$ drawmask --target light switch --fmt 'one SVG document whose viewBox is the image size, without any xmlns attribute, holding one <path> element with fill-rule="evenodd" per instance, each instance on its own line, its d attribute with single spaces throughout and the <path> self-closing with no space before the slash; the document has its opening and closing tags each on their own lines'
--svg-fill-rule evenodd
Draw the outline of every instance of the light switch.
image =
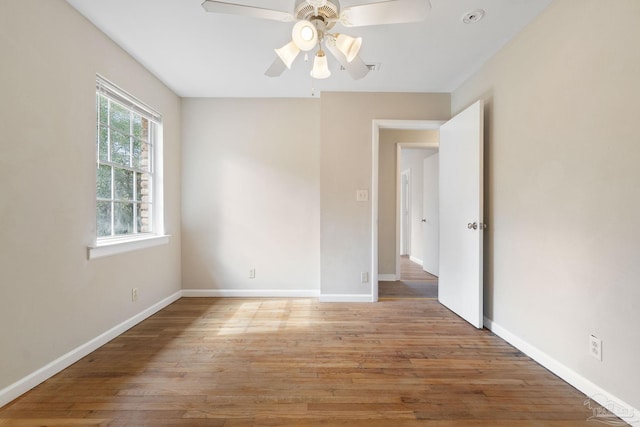
<svg viewBox="0 0 640 427">
<path fill-rule="evenodd" d="M 368 190 L 357 190 L 356 195 L 356 201 L 361 202 L 367 202 L 369 199 Z"/>
</svg>

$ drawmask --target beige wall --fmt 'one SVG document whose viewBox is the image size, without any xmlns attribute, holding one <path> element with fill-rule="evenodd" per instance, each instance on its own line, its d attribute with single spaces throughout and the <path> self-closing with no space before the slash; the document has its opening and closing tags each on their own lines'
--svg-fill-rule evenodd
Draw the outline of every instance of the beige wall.
<svg viewBox="0 0 640 427">
<path fill-rule="evenodd" d="M 319 199 L 320 100 L 314 99 L 184 99 L 183 104 L 183 288 L 188 289 L 206 289 L 229 295 L 277 295 L 287 292 L 297 295 L 317 294 L 319 290 Z M 254 267 L 256 271 L 256 279 L 249 279 L 248 271 Z"/>
<path fill-rule="evenodd" d="M 640 139 L 638 131 L 640 88 L 640 24 L 640 3 L 636 0 L 605 2 L 598 0 L 556 0 L 542 15 L 452 95 L 452 109 L 456 113 L 480 97 L 486 100 L 486 217 L 488 224 L 485 270 L 485 315 L 502 327 L 629 404 L 640 408 L 639 334 L 640 268 Z M 588 354 L 588 338 L 591 333 L 603 340 L 603 362 L 599 362 Z"/>
<path fill-rule="evenodd" d="M 180 100 L 168 89 L 63 1 L 1 1 L 0 6 L 0 90 L 4 101 L 0 105 L 0 279 L 0 390 L 179 290 L 180 286 L 180 138 Z M 169 245 L 88 261 L 87 250 L 95 235 L 95 73 L 101 74 L 155 108 L 164 115 L 166 230 L 171 236 Z M 139 288 L 139 301 L 131 302 L 131 287 Z"/>
<path fill-rule="evenodd" d="M 322 95 L 321 116 L 322 123 L 320 176 L 321 180 L 321 292 L 326 299 L 363 298 L 372 294 L 371 280 L 361 284 L 361 272 L 368 272 L 370 277 L 372 247 L 371 238 L 371 201 L 365 203 L 356 201 L 356 189 L 371 189 L 372 175 L 372 131 L 374 119 L 433 120 L 447 120 L 450 115 L 450 94 L 357 93 L 343 93 L 329 92 Z"/>
<path fill-rule="evenodd" d="M 379 134 L 379 183 L 378 214 L 378 273 L 391 275 L 396 273 L 396 249 L 397 217 L 397 207 L 396 203 L 398 185 L 397 176 L 397 143 L 415 143 L 438 142 L 438 130 L 416 130 L 380 129 Z M 422 187 L 421 181 L 418 186 Z M 414 179 L 418 179 L 417 175 Z"/>
</svg>

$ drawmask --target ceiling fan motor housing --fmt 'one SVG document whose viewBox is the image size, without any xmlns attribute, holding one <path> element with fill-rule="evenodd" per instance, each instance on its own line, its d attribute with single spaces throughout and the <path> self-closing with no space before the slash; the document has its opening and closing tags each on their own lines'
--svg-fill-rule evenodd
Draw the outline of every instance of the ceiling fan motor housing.
<svg viewBox="0 0 640 427">
<path fill-rule="evenodd" d="M 323 20 L 327 30 L 331 29 L 335 24 L 339 17 L 340 6 L 338 0 L 296 0 L 294 11 L 294 14 L 297 19 L 307 20 L 312 22 L 318 20 L 317 17 L 319 17 Z M 315 13 L 316 6 L 318 11 L 317 16 Z M 322 5 L 319 7 L 314 5 Z"/>
</svg>

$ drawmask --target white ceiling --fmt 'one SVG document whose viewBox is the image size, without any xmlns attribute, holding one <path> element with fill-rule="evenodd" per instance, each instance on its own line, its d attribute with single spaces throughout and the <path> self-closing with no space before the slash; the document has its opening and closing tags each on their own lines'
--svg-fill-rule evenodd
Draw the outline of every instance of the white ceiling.
<svg viewBox="0 0 640 427">
<path fill-rule="evenodd" d="M 343 33 L 364 38 L 360 55 L 365 62 L 380 64 L 379 71 L 371 72 L 362 80 L 355 81 L 329 56 L 332 77 L 313 83 L 309 74 L 312 60 L 306 63 L 300 54 L 291 68 L 276 78 L 265 77 L 264 72 L 275 58 L 274 50 L 290 41 L 292 24 L 237 16 L 206 13 L 201 6 L 201 0 L 66 0 L 75 8 L 159 78 L 181 97 L 311 97 L 314 83 L 316 96 L 321 91 L 442 92 L 451 92 L 539 14 L 553 0 L 431 0 L 432 8 L 428 18 L 420 23 L 359 27 L 343 29 Z M 229 0 L 235 3 L 292 12 L 295 0 Z M 465 13 L 480 8 L 486 11 L 484 19 L 476 24 L 463 24 L 461 18 Z M 380 0 L 341 0 L 342 7 L 375 2 Z"/>
</svg>

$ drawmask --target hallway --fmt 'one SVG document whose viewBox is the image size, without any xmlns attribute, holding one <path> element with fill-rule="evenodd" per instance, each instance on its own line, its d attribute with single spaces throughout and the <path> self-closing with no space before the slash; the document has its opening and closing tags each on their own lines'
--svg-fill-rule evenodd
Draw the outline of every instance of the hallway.
<svg viewBox="0 0 640 427">
<path fill-rule="evenodd" d="M 409 256 L 400 256 L 400 280 L 396 281 L 379 281 L 379 299 L 425 299 L 437 299 L 438 291 L 438 278 L 422 270 L 422 266 L 410 260 Z"/>
</svg>

